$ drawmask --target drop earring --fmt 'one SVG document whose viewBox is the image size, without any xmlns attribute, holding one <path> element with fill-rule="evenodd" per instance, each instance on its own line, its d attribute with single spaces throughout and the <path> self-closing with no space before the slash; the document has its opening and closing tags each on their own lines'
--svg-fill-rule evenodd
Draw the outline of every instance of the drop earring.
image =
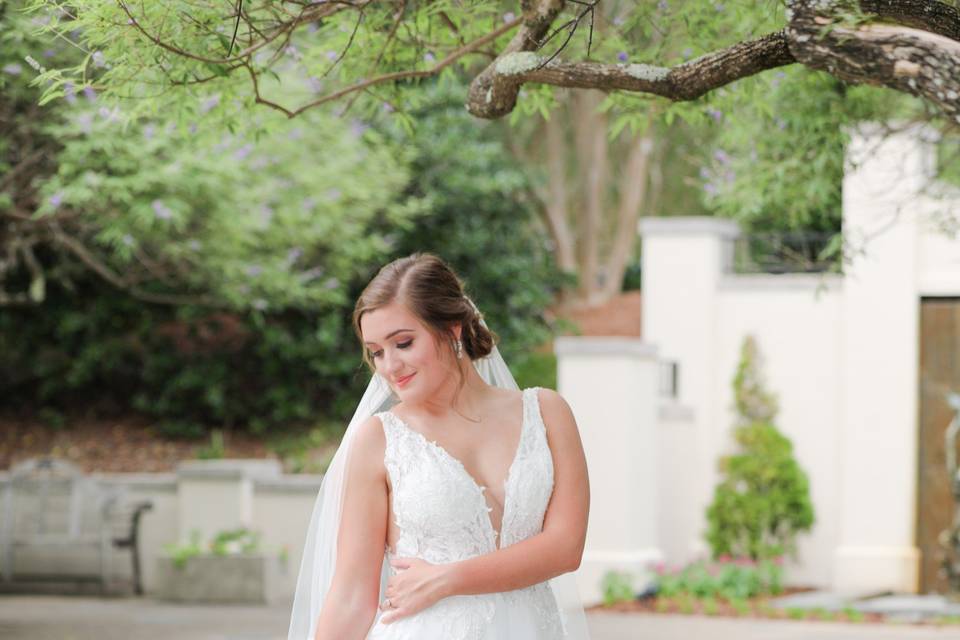
<svg viewBox="0 0 960 640">
<path fill-rule="evenodd" d="M 462 359 L 462 344 L 461 342 L 458 338 L 455 342 L 455 347 L 456 355 L 457 359 Z"/>
</svg>

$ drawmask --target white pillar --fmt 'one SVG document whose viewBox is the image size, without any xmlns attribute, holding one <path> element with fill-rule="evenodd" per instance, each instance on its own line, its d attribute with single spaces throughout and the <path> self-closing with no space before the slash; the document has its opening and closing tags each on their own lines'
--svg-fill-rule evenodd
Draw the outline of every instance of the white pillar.
<svg viewBox="0 0 960 640">
<path fill-rule="evenodd" d="M 191 530 L 199 529 L 204 545 L 219 531 L 243 527 L 251 527 L 253 522 L 253 485 L 255 479 L 280 478 L 282 469 L 277 460 L 249 460 L 229 459 L 225 460 L 202 460 L 182 462 L 177 468 L 178 484 L 178 534 L 181 542 L 189 541 Z"/>
<path fill-rule="evenodd" d="M 717 479 L 717 461 L 729 427 L 723 407 L 715 406 L 716 379 L 729 377 L 731 372 L 717 370 L 718 285 L 721 277 L 732 270 L 734 241 L 740 234 L 739 225 L 734 221 L 710 217 L 663 217 L 642 219 L 640 225 L 642 240 L 642 334 L 645 342 L 656 345 L 661 360 L 678 364 L 678 403 L 692 412 L 694 438 L 689 445 L 695 449 L 694 488 L 696 516 L 700 524 L 692 538 L 684 542 L 689 558 L 707 554 L 709 549 L 703 537 L 706 526 L 706 510 L 711 500 Z"/>
<path fill-rule="evenodd" d="M 917 194 L 931 174 L 934 157 L 925 129 L 915 128 L 886 137 L 878 125 L 866 124 L 852 130 L 843 185 L 843 230 L 854 251 L 864 250 L 845 269 L 842 323 L 842 421 L 839 436 L 841 453 L 839 535 L 833 577 L 834 589 L 844 592 L 888 589 L 899 592 L 917 592 L 920 556 L 915 544 L 917 474 L 919 297 L 917 263 L 918 228 L 915 202 Z"/>
<path fill-rule="evenodd" d="M 591 508 L 584 555 L 577 577 L 581 598 L 588 604 L 602 599 L 601 580 L 609 569 L 633 574 L 635 589 L 643 586 L 651 563 L 662 561 L 662 554 L 657 540 L 658 490 L 656 414 L 658 409 L 658 362 L 655 348 L 634 338 L 604 337 L 559 337 L 555 342 L 558 365 L 558 390 L 568 402 L 577 421 L 587 460 L 590 482 Z"/>
</svg>

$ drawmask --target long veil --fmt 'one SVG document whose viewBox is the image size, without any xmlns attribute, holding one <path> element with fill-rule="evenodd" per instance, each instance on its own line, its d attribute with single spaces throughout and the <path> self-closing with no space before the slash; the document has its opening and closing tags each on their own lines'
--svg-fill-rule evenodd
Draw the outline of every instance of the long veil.
<svg viewBox="0 0 960 640">
<path fill-rule="evenodd" d="M 313 640 L 317 622 L 335 571 L 337 542 L 352 442 L 358 425 L 375 413 L 390 409 L 398 400 L 387 382 L 378 374 L 374 374 L 357 407 L 340 444 L 322 480 L 309 525 L 296 588 L 287 640 Z M 567 573 L 548 580 L 561 611 L 566 634 L 564 638 L 571 640 L 589 640 L 586 619 L 574 574 Z M 488 356 L 473 361 L 474 366 L 483 379 L 490 385 L 515 390 L 519 388 L 497 347 Z M 379 601 L 383 601 L 390 567 L 385 553 L 382 567 Z"/>
</svg>

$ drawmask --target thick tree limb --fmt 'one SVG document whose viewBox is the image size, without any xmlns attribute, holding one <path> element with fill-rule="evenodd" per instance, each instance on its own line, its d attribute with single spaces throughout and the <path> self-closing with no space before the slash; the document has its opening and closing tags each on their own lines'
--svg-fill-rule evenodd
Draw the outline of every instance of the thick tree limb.
<svg viewBox="0 0 960 640">
<path fill-rule="evenodd" d="M 925 0 L 860 0 L 860 7 L 866 13 L 873 14 L 881 18 L 892 20 L 900 24 L 928 31 L 956 40 L 960 41 L 960 11 L 957 7 L 940 2 Z"/>
<path fill-rule="evenodd" d="M 943 35 L 906 26 L 886 24 L 865 24 L 858 27 L 847 26 L 840 22 L 841 3 L 835 0 L 792 0 L 793 15 L 788 30 L 790 49 L 798 61 L 811 68 L 823 70 L 845 81 L 883 86 L 925 98 L 933 103 L 954 120 L 960 121 L 960 42 Z M 941 3 L 924 3 L 933 6 Z"/>
<path fill-rule="evenodd" d="M 467 107 L 474 116 L 489 118 L 503 117 L 513 109 L 520 86 L 526 82 L 544 83 L 562 87 L 633 91 L 653 94 L 679 101 L 696 99 L 710 91 L 765 70 L 797 62 L 787 45 L 785 31 L 779 31 L 754 40 L 743 42 L 670 68 L 641 64 L 565 63 L 554 61 L 541 67 L 545 59 L 526 50 L 509 50 L 495 61 L 472 83 Z"/>
</svg>

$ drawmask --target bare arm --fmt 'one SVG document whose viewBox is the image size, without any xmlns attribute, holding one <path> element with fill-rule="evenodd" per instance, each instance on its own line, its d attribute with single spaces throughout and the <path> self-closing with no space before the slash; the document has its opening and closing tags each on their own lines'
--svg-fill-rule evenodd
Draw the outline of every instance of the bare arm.
<svg viewBox="0 0 960 640">
<path fill-rule="evenodd" d="M 386 473 L 383 463 L 385 440 L 380 419 L 374 416 L 360 424 L 351 449 L 337 548 L 336 570 L 319 616 L 314 640 L 362 640 L 369 630 L 377 611 L 381 571 L 385 547 L 388 513 Z"/>
<path fill-rule="evenodd" d="M 583 556 L 590 501 L 589 482 L 585 457 L 575 418 L 566 401 L 556 391 L 544 389 L 539 391 L 541 412 L 545 424 L 554 465 L 554 490 L 545 515 L 542 532 L 508 547 L 491 553 L 446 565 L 449 570 L 449 595 L 462 595 L 508 591 L 529 586 L 577 569 Z"/>
</svg>

